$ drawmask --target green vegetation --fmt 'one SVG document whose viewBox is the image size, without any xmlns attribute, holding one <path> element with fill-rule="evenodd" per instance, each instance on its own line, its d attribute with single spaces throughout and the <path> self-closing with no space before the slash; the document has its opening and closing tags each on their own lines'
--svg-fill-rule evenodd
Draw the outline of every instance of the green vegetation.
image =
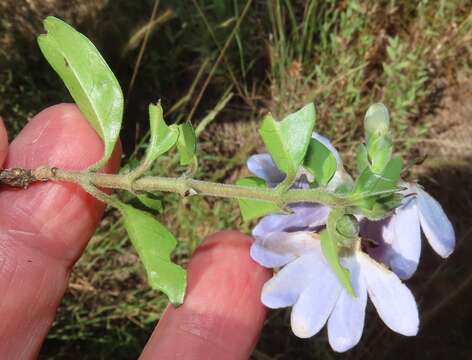
<svg viewBox="0 0 472 360">
<path fill-rule="evenodd" d="M 46 106 L 62 101 L 70 101 L 65 88 L 41 57 L 34 37 L 41 32 L 41 22 L 49 13 L 63 18 L 91 38 L 111 66 L 123 88 L 126 101 L 123 141 L 126 155 L 123 172 L 135 165 L 144 152 L 148 105 L 161 98 L 167 123 L 184 124 L 187 120 L 197 126 L 199 165 L 195 176 L 214 181 L 232 182 L 248 173 L 243 164 L 248 155 L 264 149 L 255 127 L 269 110 L 278 119 L 312 100 L 315 104 L 319 131 L 333 139 L 345 158 L 349 168 L 354 166 L 354 140 L 362 135 L 363 115 L 371 103 L 384 102 L 390 110 L 396 148 L 403 152 L 414 149 L 419 136 L 424 136 L 434 124 L 424 117 L 437 109 L 446 83 L 453 84 L 458 74 L 469 74 L 472 63 L 472 16 L 466 0 L 409 1 L 405 0 L 375 1 L 297 0 L 249 1 L 227 0 L 160 1 L 157 10 L 153 10 L 154 1 L 84 1 L 82 7 L 64 6 L 65 1 L 57 0 L 42 7 L 22 11 L 6 0 L 0 6 L 0 108 L 11 134 L 18 132 L 29 117 Z M 147 287 L 144 272 L 114 211 L 110 209 L 74 271 L 69 288 L 43 352 L 43 358 L 109 358 L 128 359 L 136 356 L 166 304 L 165 299 Z M 172 258 L 184 266 L 203 237 L 219 229 L 236 228 L 249 232 L 250 224 L 242 223 L 235 201 L 166 196 L 159 199 L 165 211 L 158 215 L 161 221 L 169 226 L 179 242 Z M 283 311 L 272 312 L 254 355 L 255 359 L 286 358 L 335 358 L 327 352 L 326 339 L 319 337 L 307 343 L 287 337 L 289 324 Z M 174 152 L 153 167 L 152 173 L 182 174 L 178 153 Z M 118 194 L 122 201 L 129 202 L 125 194 Z"/>
</svg>

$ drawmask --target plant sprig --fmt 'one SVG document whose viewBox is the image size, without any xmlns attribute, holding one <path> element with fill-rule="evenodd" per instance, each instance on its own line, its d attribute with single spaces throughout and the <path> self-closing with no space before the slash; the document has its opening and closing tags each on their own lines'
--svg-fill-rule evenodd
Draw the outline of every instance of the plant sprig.
<svg viewBox="0 0 472 360">
<path fill-rule="evenodd" d="M 303 202 L 321 203 L 334 209 L 320 243 L 333 270 L 349 293 L 353 294 L 348 271 L 339 264 L 339 250 L 353 239 L 338 236 L 336 224 L 337 219 L 352 214 L 378 219 L 387 216 L 399 203 L 401 159 L 392 157 L 392 140 L 388 129 L 389 121 L 388 111 L 382 104 L 375 104 L 368 111 L 366 117 L 366 145 L 360 145 L 358 157 L 359 177 L 353 181 L 326 146 L 312 137 L 316 118 L 314 105 L 310 104 L 278 121 L 269 114 L 263 120 L 259 132 L 273 160 L 285 178 L 277 187 L 270 187 L 261 178 L 242 178 L 235 184 L 222 184 L 191 178 L 198 164 L 196 134 L 191 124 L 167 125 L 159 102 L 149 105 L 150 139 L 143 161 L 127 174 L 105 174 L 97 172 L 109 160 L 118 138 L 123 112 L 123 97 L 119 83 L 99 52 L 87 38 L 59 19 L 49 16 L 44 23 L 47 33 L 39 36 L 38 41 L 43 54 L 64 82 L 79 108 L 104 142 L 104 153 L 102 159 L 84 172 L 44 167 L 32 170 L 18 169 L 7 169 L 0 172 L 0 182 L 13 186 L 26 187 L 36 181 L 64 181 L 77 183 L 95 197 L 118 209 L 123 217 L 125 226 L 146 270 L 151 287 L 164 291 L 175 306 L 183 302 L 186 288 L 186 274 L 181 267 L 171 262 L 171 255 L 177 241 L 168 230 L 152 216 L 103 193 L 100 189 L 105 188 L 125 190 L 139 197 L 144 193 L 171 192 L 186 196 L 209 196 L 238 199 L 244 220 L 249 220 L 275 212 L 290 212 L 291 204 Z M 181 165 L 190 167 L 182 177 L 146 176 L 153 163 L 174 147 L 179 151 Z M 310 188 L 299 188 L 295 183 L 300 176 L 311 176 Z"/>
</svg>

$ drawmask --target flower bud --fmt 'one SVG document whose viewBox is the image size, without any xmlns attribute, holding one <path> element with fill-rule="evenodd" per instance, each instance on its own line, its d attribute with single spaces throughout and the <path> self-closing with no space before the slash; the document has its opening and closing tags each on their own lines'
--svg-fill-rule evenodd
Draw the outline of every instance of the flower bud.
<svg viewBox="0 0 472 360">
<path fill-rule="evenodd" d="M 364 120 L 364 126 L 367 139 L 372 135 L 382 135 L 387 134 L 389 130 L 390 118 L 388 109 L 381 103 L 377 103 L 370 106 L 367 111 Z"/>
<path fill-rule="evenodd" d="M 337 233 L 347 240 L 354 239 L 358 237 L 360 227 L 358 220 L 354 216 L 350 214 L 346 214 L 339 218 L 336 223 L 336 229 Z"/>
</svg>

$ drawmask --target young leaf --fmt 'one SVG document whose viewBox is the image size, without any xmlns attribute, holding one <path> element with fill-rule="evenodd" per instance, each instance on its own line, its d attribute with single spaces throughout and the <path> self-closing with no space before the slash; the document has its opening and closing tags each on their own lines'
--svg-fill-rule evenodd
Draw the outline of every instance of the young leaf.
<svg viewBox="0 0 472 360">
<path fill-rule="evenodd" d="M 328 263 L 340 282 L 351 296 L 355 297 L 356 296 L 351 284 L 350 279 L 350 274 L 349 270 L 341 266 L 339 258 L 338 250 L 338 246 L 335 239 L 331 236 L 329 232 L 325 228 L 320 234 L 320 240 L 322 252 Z"/>
<path fill-rule="evenodd" d="M 143 194 L 139 194 L 136 196 L 139 201 L 148 208 L 160 212 L 163 210 L 162 200 Z"/>
<path fill-rule="evenodd" d="M 186 271 L 179 266 L 171 262 L 170 256 L 176 245 L 176 240 L 172 234 L 161 224 L 156 219 L 146 212 L 136 209 L 131 206 L 122 203 L 114 202 L 114 204 L 122 213 L 124 220 L 124 225 L 135 248 L 145 268 L 150 286 L 163 292 L 168 296 L 171 303 L 175 305 L 182 304 L 184 299 L 186 287 Z"/>
<path fill-rule="evenodd" d="M 194 129 L 190 123 L 185 123 L 178 126 L 179 132 L 177 146 L 180 156 L 180 165 L 187 165 L 191 164 L 196 152 L 196 135 Z"/>
<path fill-rule="evenodd" d="M 241 214 L 245 222 L 265 215 L 269 213 L 278 212 L 283 211 L 273 203 L 259 200 L 239 199 L 239 203 Z M 237 185 L 253 187 L 259 187 L 263 188 L 267 186 L 264 180 L 257 177 L 247 177 L 239 179 L 236 183 Z"/>
<path fill-rule="evenodd" d="M 150 132 L 150 140 L 144 160 L 141 163 L 131 174 L 131 176 L 136 177 L 143 175 L 157 158 L 172 148 L 177 141 L 179 134 L 179 130 L 175 125 L 169 126 L 165 123 L 163 116 L 163 110 L 159 101 L 156 105 L 150 103 L 149 108 Z"/>
<path fill-rule="evenodd" d="M 264 119 L 261 127 L 259 131 L 263 141 L 279 169 L 287 174 L 287 178 L 294 178 L 305 156 L 311 137 L 315 122 L 315 109 L 312 103 L 305 106 L 300 110 L 288 116 L 278 123 L 269 113 Z"/>
<path fill-rule="evenodd" d="M 337 162 L 335 157 L 328 148 L 319 141 L 311 137 L 309 144 L 303 164 L 306 169 L 314 176 L 316 181 L 322 186 L 326 186 L 331 178 L 332 178 L 337 168 Z"/>
<path fill-rule="evenodd" d="M 38 37 L 38 42 L 41 50 L 47 60 L 63 81 L 77 105 L 104 142 L 104 153 L 102 159 L 94 165 L 92 169 L 99 169 L 105 164 L 112 154 L 115 144 L 118 138 L 122 120 L 123 110 L 123 96 L 119 83 L 105 61 L 92 43 L 83 35 L 61 20 L 51 16 L 46 18 L 43 24 L 48 34 L 43 34 Z"/>
</svg>

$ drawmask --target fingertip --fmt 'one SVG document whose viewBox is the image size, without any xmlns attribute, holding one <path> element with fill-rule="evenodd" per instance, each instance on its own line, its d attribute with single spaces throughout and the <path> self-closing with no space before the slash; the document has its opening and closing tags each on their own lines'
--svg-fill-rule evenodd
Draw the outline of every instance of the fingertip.
<svg viewBox="0 0 472 360">
<path fill-rule="evenodd" d="M 10 145 L 10 153 L 7 160 L 9 167 L 18 166 L 29 168 L 34 168 L 42 165 L 53 166 L 71 170 L 79 170 L 84 169 L 99 160 L 103 152 L 103 143 L 98 135 L 85 118 L 76 105 L 63 103 L 49 107 L 37 114 L 22 130 Z"/>
</svg>

